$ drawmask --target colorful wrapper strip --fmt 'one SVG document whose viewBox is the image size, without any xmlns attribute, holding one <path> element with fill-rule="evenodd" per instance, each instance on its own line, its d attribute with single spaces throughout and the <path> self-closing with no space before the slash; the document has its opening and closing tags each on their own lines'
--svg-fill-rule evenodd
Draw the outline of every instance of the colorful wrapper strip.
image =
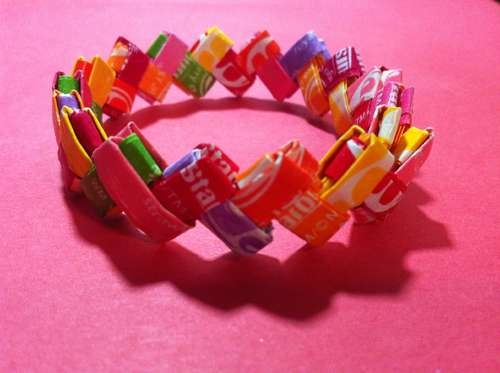
<svg viewBox="0 0 500 373">
<path fill-rule="evenodd" d="M 123 155 L 118 146 L 119 139 L 112 137 L 94 152 L 93 159 L 100 179 L 106 190 L 118 207 L 125 212 L 134 225 L 154 240 L 161 242 L 171 240 L 191 227 L 184 223 L 163 207 Z"/>
<path fill-rule="evenodd" d="M 353 123 L 352 110 L 352 106 L 348 96 L 348 89 L 362 74 L 364 70 L 364 66 L 359 55 L 354 48 L 349 46 L 340 50 L 331 58 L 322 65 L 319 75 L 324 89 L 328 94 L 328 100 L 334 128 L 337 134 L 341 135 L 346 132 Z"/>
<path fill-rule="evenodd" d="M 191 222 L 197 220 L 202 213 L 232 197 L 236 191 L 236 186 L 233 174 L 238 170 L 233 168 L 234 163 L 225 161 L 226 156 L 218 149 L 213 153 L 220 152 L 219 156 L 212 156 L 210 146 L 204 145 L 200 148 L 195 149 L 185 156 L 181 160 L 165 170 L 163 176 L 153 187 L 153 192 L 162 204 L 184 221 Z"/>
<path fill-rule="evenodd" d="M 63 107 L 62 114 L 60 137 L 60 143 L 66 157 L 69 168 L 78 178 L 82 178 L 88 171 L 92 163 L 90 158 L 92 153 L 87 152 L 77 136 L 71 119 L 75 111 L 67 107 Z M 90 144 L 91 141 L 100 141 L 95 139 L 96 135 L 90 127 L 93 124 L 103 140 L 107 140 L 107 136 L 95 115 L 89 108 L 84 108 L 82 112 L 84 112 L 92 118 L 90 123 L 87 117 L 84 119 L 86 128 L 80 128 L 80 133 L 88 131 L 85 135 L 89 147 L 95 146 L 95 144 Z"/>
<path fill-rule="evenodd" d="M 103 107 L 103 111 L 111 117 L 115 117 L 121 114 L 130 112 L 141 80 L 149 65 L 149 57 L 136 46 L 123 37 L 119 37 L 115 43 L 111 55 L 108 60 L 108 63 L 116 73 L 116 77 L 107 100 Z"/>
<path fill-rule="evenodd" d="M 278 210 L 292 199 L 298 193 L 307 190 L 313 183 L 311 175 L 301 168 L 291 159 L 283 154 L 284 153 L 279 151 L 274 153 L 266 154 L 249 168 L 238 175 L 238 183 L 239 189 L 232 201 L 248 216 L 259 226 L 262 227 L 269 225 L 274 217 L 274 210 Z"/>
<path fill-rule="evenodd" d="M 385 177 L 365 200 L 363 204 L 353 210 L 353 215 L 356 222 L 364 224 L 379 220 L 383 221 L 400 201 L 408 186 L 430 154 L 434 139 L 434 133 L 431 127 L 424 130 L 418 130 L 418 134 L 419 142 L 424 139 L 422 143 L 411 154 L 402 164 L 396 163 L 392 171 L 388 173 Z"/>
<path fill-rule="evenodd" d="M 229 199 L 203 213 L 200 217 L 200 221 L 227 245 L 233 252 L 244 255 L 254 254 L 261 250 L 273 240 L 272 234 L 272 224 L 266 227 L 260 228 L 233 203 Z"/>
<path fill-rule="evenodd" d="M 234 42 L 221 30 L 216 26 L 215 26 L 208 29 L 200 38 L 191 49 L 191 55 L 195 61 L 196 61 L 207 71 L 211 73 L 213 72 L 218 64 L 233 46 Z"/>
<path fill-rule="evenodd" d="M 80 80 L 84 79 L 85 83 L 80 85 L 83 87 L 80 93 L 89 92 L 82 97 L 85 103 L 85 106 L 89 106 L 95 114 L 99 121 L 102 121 L 103 106 L 107 99 L 108 94 L 110 93 L 115 79 L 115 71 L 104 61 L 99 56 L 95 56 L 92 60 L 92 62 L 87 61 L 82 57 L 78 58 L 73 68 L 73 75 L 80 74 Z"/>
<path fill-rule="evenodd" d="M 136 133 L 132 133 L 120 142 L 119 145 L 120 149 L 124 155 L 137 172 L 144 182 L 148 184 L 158 178 L 162 175 L 162 171 L 144 145 Z"/>
<path fill-rule="evenodd" d="M 351 113 L 352 123 L 356 124 L 365 129 L 367 129 L 370 121 L 370 108 L 371 102 L 383 84 L 381 80 L 382 74 L 382 69 L 379 67 L 374 67 L 367 72 L 350 86 L 347 91 L 347 96 Z"/>
<path fill-rule="evenodd" d="M 322 66 L 319 75 L 325 90 L 329 92 L 335 88 L 340 82 L 345 81 L 350 85 L 363 74 L 364 66 L 362 61 L 358 53 L 351 45 L 340 50 L 331 58 L 327 60 Z"/>
<path fill-rule="evenodd" d="M 298 86 L 294 79 L 286 72 L 278 58 L 272 57 L 263 62 L 257 69 L 256 71 L 259 78 L 268 89 L 277 101 L 282 101 L 291 96 L 298 90 Z"/>
<path fill-rule="evenodd" d="M 238 56 L 231 48 L 216 66 L 213 72 L 214 78 L 236 96 L 242 96 L 254 82 L 256 76 L 249 76 L 240 65 L 238 60 Z"/>
<path fill-rule="evenodd" d="M 322 179 L 323 187 L 321 194 L 324 199 L 330 203 L 338 210 L 342 212 L 346 212 L 351 209 L 360 205 L 372 191 L 376 186 L 391 169 L 394 163 L 394 157 L 379 139 L 373 134 L 368 134 L 361 128 L 357 126 L 353 126 L 343 135 L 339 139 L 320 161 L 319 177 Z M 342 175 L 338 180 L 331 180 L 325 172 L 333 160 L 340 154 L 344 144 L 355 137 L 358 137 L 360 141 L 366 145 L 361 153 Z"/>
<path fill-rule="evenodd" d="M 298 73 L 297 79 L 303 95 L 304 101 L 311 113 L 318 116 L 324 115 L 329 109 L 328 97 L 326 93 L 325 88 L 320 76 L 320 71 L 325 62 L 324 58 L 321 54 L 314 57 L 306 67 L 304 67 L 302 71 Z"/>
<path fill-rule="evenodd" d="M 73 111 L 70 115 L 70 119 L 74 131 L 76 136 L 87 154 L 91 155 L 104 141 L 104 140 L 95 123 L 92 117 L 88 112 L 84 111 L 78 111 L 80 112 Z"/>
<path fill-rule="evenodd" d="M 323 41 L 319 39 L 313 31 L 309 31 L 292 46 L 280 59 L 281 64 L 290 77 L 295 78 L 301 70 L 309 64 L 312 59 L 318 55 L 322 55 L 325 60 L 330 58 L 329 53 Z"/>
<path fill-rule="evenodd" d="M 78 81 L 71 76 L 67 75 L 59 75 L 57 79 L 57 87 L 60 92 L 66 94 L 68 94 L 73 90 L 79 91 L 80 86 L 79 85 Z"/>
<path fill-rule="evenodd" d="M 347 214 L 337 210 L 320 196 L 321 183 L 317 176 L 318 164 L 306 149 L 298 141 L 293 141 L 284 145 L 277 153 L 266 155 L 252 167 L 244 172 L 238 177 L 240 190 L 233 199 L 234 203 L 259 226 L 267 226 L 273 218 L 275 219 L 292 232 L 313 246 L 319 246 L 328 240 L 343 224 L 348 218 Z"/>
<path fill-rule="evenodd" d="M 186 92 L 195 96 L 196 97 L 203 97 L 214 84 L 215 80 L 212 74 L 204 69 L 192 56 L 190 53 L 187 53 L 179 68 L 177 70 L 174 75 L 175 81 L 177 85 Z"/>
<path fill-rule="evenodd" d="M 111 198 L 100 180 L 96 170 L 95 165 L 92 165 L 89 171 L 82 179 L 80 183 L 80 187 L 82 191 L 87 198 L 100 215 L 104 217 L 110 217 L 118 214 L 120 210 Z"/>
<path fill-rule="evenodd" d="M 272 58 L 279 58 L 281 51 L 279 46 L 274 39 L 270 36 L 269 32 L 264 30 L 258 32 L 248 41 L 243 49 L 238 53 L 238 63 L 248 77 L 254 77 L 257 70 L 263 63 Z"/>
</svg>

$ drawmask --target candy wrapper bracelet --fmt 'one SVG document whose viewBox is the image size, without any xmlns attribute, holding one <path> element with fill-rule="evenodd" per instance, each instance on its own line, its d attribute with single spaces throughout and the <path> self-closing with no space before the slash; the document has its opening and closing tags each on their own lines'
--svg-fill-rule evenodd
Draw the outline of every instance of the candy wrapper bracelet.
<svg viewBox="0 0 500 373">
<path fill-rule="evenodd" d="M 145 53 L 122 36 L 117 39 L 107 61 L 96 55 L 90 60 L 78 57 L 71 74 L 56 73 L 52 88 L 53 122 L 65 187 L 74 193 L 83 193 L 101 216 L 108 217 L 125 214 L 136 227 L 154 240 L 165 241 L 173 239 L 200 221 L 236 253 L 253 255 L 272 241 L 273 221 L 278 222 L 312 246 L 322 246 L 352 215 L 358 223 L 367 223 L 382 220 L 397 205 L 409 184 L 430 153 L 434 137 L 434 130 L 414 128 L 412 119 L 414 88 L 403 85 L 401 70 L 376 66 L 367 71 L 356 49 L 349 45 L 331 56 L 324 42 L 312 31 L 308 32 L 285 52 L 267 31 L 257 32 L 239 52 L 235 52 L 233 40 L 215 26 L 209 28 L 190 48 L 174 34 L 162 32 Z M 168 164 L 132 121 L 114 136 L 108 136 L 102 124 L 103 113 L 112 118 L 130 112 L 136 95 L 150 103 L 161 102 L 173 84 L 193 97 L 203 97 L 217 81 L 238 97 L 243 95 L 258 77 L 276 100 L 283 101 L 300 89 L 307 107 L 313 115 L 322 116 L 330 111 L 334 128 L 339 138 L 319 162 L 298 140 L 292 140 L 275 151 L 262 156 L 249 168 L 243 171 L 218 147 L 212 144 L 200 144 L 174 163 Z"/>
</svg>

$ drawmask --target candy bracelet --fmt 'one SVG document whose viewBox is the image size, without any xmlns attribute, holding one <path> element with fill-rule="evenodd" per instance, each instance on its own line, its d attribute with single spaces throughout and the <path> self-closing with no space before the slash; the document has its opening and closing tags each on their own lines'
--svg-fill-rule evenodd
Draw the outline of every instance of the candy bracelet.
<svg viewBox="0 0 500 373">
<path fill-rule="evenodd" d="M 237 54 L 233 49 L 233 41 L 216 26 L 208 29 L 191 48 L 173 34 L 162 32 L 145 53 L 123 37 L 118 38 L 107 61 L 97 56 L 90 61 L 78 57 L 71 75 L 57 72 L 52 86 L 53 120 L 64 184 L 68 190 L 85 195 L 101 216 L 108 217 L 125 214 L 137 228 L 156 241 L 169 241 L 194 226 L 197 220 L 206 226 L 233 251 L 242 254 L 254 254 L 272 241 L 273 221 L 277 221 L 312 246 L 321 246 L 353 215 L 356 222 L 365 223 L 381 220 L 398 204 L 408 185 L 430 153 L 434 136 L 432 128 L 418 129 L 412 125 L 414 88 L 403 86 L 401 70 L 376 66 L 366 72 L 360 57 L 353 47 L 345 47 L 331 57 L 324 42 L 312 31 L 305 34 L 285 54 L 266 30 L 256 33 Z M 102 124 L 103 113 L 113 118 L 130 112 L 136 95 L 150 103 L 161 102 L 172 84 L 195 97 L 203 97 L 216 81 L 223 85 L 234 95 L 241 97 L 257 78 L 262 81 L 276 100 L 283 101 L 300 89 L 307 107 L 313 115 L 322 116 L 330 111 L 334 128 L 339 137 L 332 147 L 318 162 L 298 140 L 291 141 L 274 152 L 265 154 L 246 170 L 239 172 L 239 168 L 223 151 L 213 144 L 201 144 L 172 164 L 168 164 L 132 121 L 114 136 L 108 136 Z"/>
</svg>

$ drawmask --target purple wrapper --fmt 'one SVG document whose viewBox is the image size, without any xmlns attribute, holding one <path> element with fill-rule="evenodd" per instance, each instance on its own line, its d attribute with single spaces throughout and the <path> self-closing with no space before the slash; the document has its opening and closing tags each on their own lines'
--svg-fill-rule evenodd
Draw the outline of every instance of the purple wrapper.
<svg viewBox="0 0 500 373">
<path fill-rule="evenodd" d="M 246 255 L 255 254 L 271 242 L 273 238 L 271 234 L 272 229 L 271 225 L 263 229 L 257 226 L 238 208 L 230 201 L 226 201 L 201 214 L 200 221 L 224 242 L 233 251 L 237 253 Z"/>
<path fill-rule="evenodd" d="M 76 111 L 80 110 L 80 108 L 79 104 L 77 100 L 73 95 L 69 94 L 64 94 L 60 93 L 57 97 L 57 103 L 60 111 L 61 109 L 62 111 L 63 106 L 67 106 Z"/>
<path fill-rule="evenodd" d="M 200 158 L 200 153 L 201 153 L 199 149 L 194 149 L 175 162 L 164 169 L 163 173 L 163 177 L 165 177 L 169 176 L 186 167 L 193 163 Z"/>
<path fill-rule="evenodd" d="M 287 73 L 293 78 L 295 78 L 299 71 L 311 61 L 316 55 L 321 54 L 326 57 L 330 57 L 330 55 L 323 40 L 319 39 L 313 31 L 309 31 L 300 39 L 281 57 L 280 62 Z"/>
</svg>

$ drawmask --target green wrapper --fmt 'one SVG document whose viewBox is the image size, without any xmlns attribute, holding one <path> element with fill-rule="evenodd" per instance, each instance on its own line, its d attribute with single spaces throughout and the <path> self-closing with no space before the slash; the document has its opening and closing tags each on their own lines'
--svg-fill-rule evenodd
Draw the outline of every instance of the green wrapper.
<svg viewBox="0 0 500 373">
<path fill-rule="evenodd" d="M 164 33 L 160 33 L 159 35 L 152 44 L 149 48 L 146 54 L 151 58 L 155 58 L 159 53 L 163 47 L 166 42 L 168 38 Z"/>
<path fill-rule="evenodd" d="M 201 97 L 205 95 L 215 82 L 213 75 L 205 70 L 198 62 L 193 59 L 191 55 L 187 53 L 181 65 L 175 73 L 174 76 L 177 81 L 184 87 L 191 92 L 197 97 Z"/>
<path fill-rule="evenodd" d="M 80 183 L 80 186 L 84 194 L 89 200 L 96 209 L 101 216 L 105 216 L 108 211 L 115 207 L 115 204 L 105 189 L 100 180 L 94 165 L 93 164 L 89 171 L 83 178 Z"/>
<path fill-rule="evenodd" d="M 119 146 L 123 154 L 146 184 L 148 184 L 162 175 L 162 171 L 137 135 L 138 134 L 133 133 L 120 142 Z"/>
<path fill-rule="evenodd" d="M 79 91 L 80 87 L 79 82 L 69 75 L 62 75 L 58 77 L 57 84 L 57 89 L 61 92 L 65 94 L 70 94 L 72 90 L 74 90 Z"/>
</svg>

